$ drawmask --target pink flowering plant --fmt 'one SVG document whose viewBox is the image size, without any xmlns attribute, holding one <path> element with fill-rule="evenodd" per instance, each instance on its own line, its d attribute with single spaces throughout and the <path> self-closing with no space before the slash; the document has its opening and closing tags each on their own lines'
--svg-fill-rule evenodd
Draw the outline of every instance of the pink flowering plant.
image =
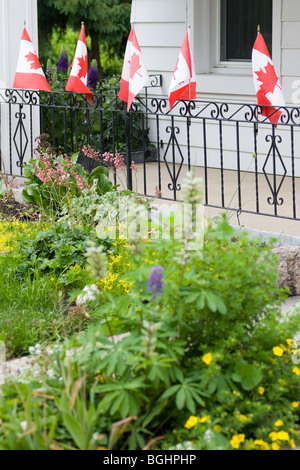
<svg viewBox="0 0 300 470">
<path fill-rule="evenodd" d="M 125 175 L 125 181 L 127 177 L 127 169 L 125 161 L 124 155 L 117 150 L 114 152 L 104 152 L 102 155 L 101 151 L 92 149 L 90 145 L 83 147 L 82 152 L 85 156 L 90 159 L 99 164 L 104 165 L 107 167 L 113 167 L 117 173 L 123 171 Z M 134 161 L 132 160 L 130 168 L 136 175 L 138 171 L 138 167 Z M 123 183 L 122 179 L 120 177 L 120 182 Z"/>
<path fill-rule="evenodd" d="M 94 180 L 97 180 L 97 191 L 100 196 L 114 188 L 109 178 L 109 174 L 107 168 L 103 167 L 97 167 L 89 174 L 84 170 L 83 166 L 77 163 L 78 154 L 75 154 L 71 157 L 65 154 L 58 156 L 46 153 L 41 153 L 37 159 L 31 160 L 24 170 L 24 174 L 27 179 L 26 183 L 26 187 L 23 191 L 23 195 L 24 199 L 37 205 L 41 211 L 52 215 L 59 214 L 61 207 L 67 203 L 72 199 L 79 196 L 83 190 L 91 189 Z"/>
<path fill-rule="evenodd" d="M 89 145 L 83 147 L 82 152 L 86 157 L 99 163 L 100 162 L 104 163 L 107 166 L 113 166 L 117 171 L 121 171 L 126 168 L 125 163 L 124 156 L 118 152 L 117 149 L 114 153 L 106 152 L 102 154 L 100 150 L 95 150 Z"/>
</svg>

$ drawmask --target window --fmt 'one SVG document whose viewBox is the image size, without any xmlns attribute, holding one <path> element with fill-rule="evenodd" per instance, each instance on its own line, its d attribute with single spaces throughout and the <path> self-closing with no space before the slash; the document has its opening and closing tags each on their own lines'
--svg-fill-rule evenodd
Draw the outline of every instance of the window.
<svg viewBox="0 0 300 470">
<path fill-rule="evenodd" d="M 187 0 L 191 6 L 188 11 L 188 24 L 193 25 L 193 47 L 197 77 L 197 91 L 200 97 L 216 98 L 219 94 L 222 100 L 226 99 L 231 100 L 237 95 L 239 102 L 256 100 L 253 85 L 251 62 L 252 49 L 257 35 L 257 26 L 259 24 L 277 72 L 281 70 L 281 56 L 282 0 Z M 238 52 L 232 53 L 232 49 L 223 47 L 221 52 L 221 45 L 226 44 L 233 46 L 243 44 Z M 253 26 L 245 26 L 245 21 L 247 24 L 252 20 Z M 248 37 L 242 34 L 247 31 L 251 34 Z M 245 55 L 241 54 L 240 50 L 246 50 Z M 257 16 L 251 19 L 255 11 Z M 241 35 L 247 38 L 241 40 Z M 223 27 L 220 19 L 223 18 Z M 234 21 L 229 21 L 232 17 Z M 234 23 L 233 28 L 230 23 Z"/>
<path fill-rule="evenodd" d="M 272 54 L 272 8 L 273 0 L 221 0 L 221 28 L 220 61 L 232 61 L 239 62 L 251 60 L 252 49 L 257 33 L 257 26 L 260 25 L 261 31 L 271 56 Z"/>
</svg>

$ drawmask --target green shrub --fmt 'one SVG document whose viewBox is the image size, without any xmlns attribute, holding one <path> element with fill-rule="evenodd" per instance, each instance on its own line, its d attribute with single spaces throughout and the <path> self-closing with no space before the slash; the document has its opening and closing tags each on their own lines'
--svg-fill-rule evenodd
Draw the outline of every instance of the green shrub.
<svg viewBox="0 0 300 470">
<path fill-rule="evenodd" d="M 42 275 L 51 274 L 57 283 L 62 286 L 66 286 L 73 285 L 73 287 L 84 286 L 89 277 L 85 271 L 86 261 L 85 254 L 89 241 L 95 238 L 94 232 L 88 227 L 70 226 L 61 222 L 60 224 L 54 224 L 47 230 L 39 232 L 30 237 L 27 233 L 17 236 L 18 248 L 1 256 L 1 263 L 14 273 L 18 279 L 26 279 L 27 275 L 31 275 L 37 271 Z"/>
<path fill-rule="evenodd" d="M 31 160 L 29 164 L 24 168 L 25 182 L 26 188 L 22 191 L 23 198 L 27 201 L 37 205 L 40 211 L 55 218 L 59 215 L 61 208 L 71 200 L 79 196 L 84 189 L 90 189 L 95 180 L 97 194 L 100 196 L 113 189 L 113 184 L 110 182 L 108 169 L 102 166 L 96 167 L 89 175 L 81 165 L 77 163 L 78 155 L 76 154 L 71 158 L 67 156 L 57 156 L 49 155 L 45 153 L 39 156 L 39 158 Z"/>
<path fill-rule="evenodd" d="M 156 448 L 222 449 L 275 448 L 294 445 L 299 419 L 299 369 L 291 361 L 294 335 L 299 329 L 299 316 L 292 314 L 282 319 L 278 308 L 285 293 L 276 287 L 277 261 L 269 246 L 261 247 L 244 233 L 237 234 L 223 218 L 216 226 L 210 225 L 205 232 L 203 245 L 194 240 L 192 244 L 178 240 L 156 240 L 132 243 L 132 270 L 125 276 L 132 285 L 130 291 L 118 297 L 103 293 L 99 300 L 100 325 L 91 327 L 68 343 L 67 349 L 80 348 L 71 355 L 65 350 L 42 357 L 41 383 L 30 382 L 23 388 L 4 385 L 0 416 L 2 423 L 0 434 L 0 448 L 54 448 L 94 449 L 99 447 L 125 449 L 143 448 L 152 438 Z M 118 333 L 126 334 L 114 342 L 107 337 L 116 317 L 119 325 Z M 25 437 L 21 433 L 21 422 L 38 422 Z M 117 440 L 111 438 L 115 422 L 124 424 Z M 22 403 L 34 410 L 34 419 L 27 413 Z M 37 440 L 43 422 L 43 438 Z"/>
</svg>

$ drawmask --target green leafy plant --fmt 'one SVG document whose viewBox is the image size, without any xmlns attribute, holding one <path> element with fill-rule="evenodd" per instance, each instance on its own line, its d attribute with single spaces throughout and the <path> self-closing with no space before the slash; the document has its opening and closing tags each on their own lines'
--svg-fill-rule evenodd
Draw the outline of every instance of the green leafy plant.
<svg viewBox="0 0 300 470">
<path fill-rule="evenodd" d="M 22 192 L 23 198 L 27 201 L 36 204 L 41 211 L 49 215 L 56 216 L 59 212 L 63 204 L 66 204 L 71 199 L 80 195 L 82 190 L 90 188 L 95 180 L 97 181 L 96 189 L 98 194 L 101 195 L 113 189 L 113 184 L 110 182 L 108 169 L 104 167 L 97 167 L 89 174 L 85 171 L 81 165 L 77 163 L 78 154 L 71 158 L 67 156 L 55 156 L 46 154 L 42 154 L 37 160 L 31 160 L 24 170 L 26 188 Z"/>
<path fill-rule="evenodd" d="M 84 255 L 90 240 L 93 239 L 93 234 L 88 228 L 82 227 L 70 227 L 65 224 L 53 224 L 51 229 L 37 233 L 32 239 L 25 235 L 20 235 L 18 241 L 18 250 L 11 251 L 3 256 L 2 262 L 6 263 L 19 278 L 25 278 L 28 274 L 33 273 L 37 270 L 42 274 L 53 274 L 60 284 L 68 285 L 75 284 L 81 277 L 86 278 L 84 274 L 83 269 L 86 264 L 86 260 Z"/>
<path fill-rule="evenodd" d="M 58 445 L 73 448 L 89 448 L 93 445 L 90 437 L 84 441 L 70 428 L 72 420 L 66 421 L 61 403 L 66 403 L 66 390 L 59 377 L 72 377 L 70 391 L 84 376 L 87 417 L 90 405 L 99 418 L 93 432 L 107 438 L 100 442 L 108 449 L 108 435 L 114 422 L 131 418 L 125 431 L 115 445 L 121 449 L 143 448 L 151 441 L 165 436 L 154 444 L 158 447 L 175 449 L 184 442 L 193 449 L 230 448 L 275 448 L 283 445 L 294 446 L 292 429 L 297 432 L 298 410 L 296 405 L 299 389 L 299 378 L 291 360 L 291 342 L 287 341 L 299 330 L 299 318 L 296 314 L 280 320 L 277 307 L 283 294 L 276 286 L 276 259 L 268 247 L 258 248 L 246 233 L 236 234 L 223 218 L 216 226 L 210 224 L 205 233 L 204 244 L 201 249 L 187 250 L 187 242 L 178 240 L 152 240 L 133 252 L 132 272 L 125 275 L 132 284 L 130 292 L 118 297 L 105 293 L 98 314 L 102 321 L 73 339 L 67 348 L 79 348 L 78 353 L 67 356 L 66 350 L 48 359 L 45 367 L 53 371 L 54 377 L 43 382 L 43 394 L 55 397 L 59 413 L 54 438 Z M 111 339 L 110 325 L 117 314 L 119 337 Z M 82 399 L 77 394 L 79 410 L 83 408 Z M 76 413 L 76 422 L 82 422 L 80 415 Z M 283 424 L 276 428 L 279 419 Z"/>
<path fill-rule="evenodd" d="M 86 256 L 91 278 L 101 288 L 96 301 L 97 323 L 73 337 L 57 350 L 45 351 L 39 361 L 40 373 L 38 382 L 28 375 L 26 387 L 21 391 L 6 384 L 2 389 L 5 402 L 1 407 L 0 449 L 15 444 L 17 432 L 26 415 L 26 403 L 30 401 L 31 409 L 39 409 L 37 419 L 44 419 L 44 437 L 40 447 L 45 448 L 91 449 L 95 448 L 116 449 L 186 449 L 190 450 L 215 449 L 277 449 L 285 447 L 293 448 L 299 432 L 299 383 L 300 369 L 292 362 L 295 352 L 294 337 L 300 327 L 298 311 L 282 317 L 278 308 L 287 292 L 276 286 L 278 261 L 271 249 L 271 244 L 262 246 L 245 232 L 236 233 L 223 215 L 218 221 L 209 223 L 200 237 L 194 233 L 180 239 L 175 236 L 174 217 L 169 239 L 158 237 L 161 232 L 158 221 L 157 235 L 151 230 L 146 240 L 132 238 L 125 243 L 116 239 L 110 248 L 108 260 L 104 249 L 96 243 L 88 247 Z M 196 222 L 196 207 L 200 200 L 199 184 L 189 176 L 183 189 L 186 196 L 188 228 Z M 126 281 L 128 290 L 110 290 L 112 280 L 117 276 L 119 282 Z M 30 428 L 30 439 L 35 440 L 40 429 Z M 15 426 L 8 437 L 10 422 Z M 133 210 L 129 210 L 131 219 L 136 207 L 133 202 Z M 118 259 L 119 253 L 123 255 L 123 263 Z"/>
</svg>

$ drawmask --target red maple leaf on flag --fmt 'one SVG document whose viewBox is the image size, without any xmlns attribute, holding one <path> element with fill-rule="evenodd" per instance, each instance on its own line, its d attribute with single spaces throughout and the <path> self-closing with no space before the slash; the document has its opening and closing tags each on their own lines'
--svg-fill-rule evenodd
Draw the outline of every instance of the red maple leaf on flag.
<svg viewBox="0 0 300 470">
<path fill-rule="evenodd" d="M 270 92 L 273 93 L 278 81 L 278 77 L 276 74 L 274 66 L 269 62 L 268 61 L 268 65 L 265 68 L 265 73 L 261 68 L 260 70 L 255 72 L 259 81 L 263 83 L 260 85 L 260 89 L 265 95 Z"/>
<path fill-rule="evenodd" d="M 142 75 L 138 73 L 138 70 L 142 67 L 140 63 L 140 57 L 138 54 L 134 53 L 133 52 L 130 63 L 130 78 L 132 79 L 135 75 L 137 72 L 142 78 Z"/>
<path fill-rule="evenodd" d="M 178 68 L 179 62 L 180 59 L 178 58 L 175 68 L 173 75 L 174 80 L 176 80 L 176 79 L 175 75 L 179 67 Z"/>
<path fill-rule="evenodd" d="M 36 54 L 31 52 L 30 52 L 25 56 L 28 62 L 31 62 L 30 66 L 30 70 L 31 69 L 37 70 L 41 68 L 41 66 L 38 58 Z"/>
<path fill-rule="evenodd" d="M 87 74 L 87 56 L 83 56 L 83 57 L 78 58 L 78 64 L 80 68 L 79 72 L 78 73 L 78 77 L 81 78 L 85 78 Z"/>
</svg>

